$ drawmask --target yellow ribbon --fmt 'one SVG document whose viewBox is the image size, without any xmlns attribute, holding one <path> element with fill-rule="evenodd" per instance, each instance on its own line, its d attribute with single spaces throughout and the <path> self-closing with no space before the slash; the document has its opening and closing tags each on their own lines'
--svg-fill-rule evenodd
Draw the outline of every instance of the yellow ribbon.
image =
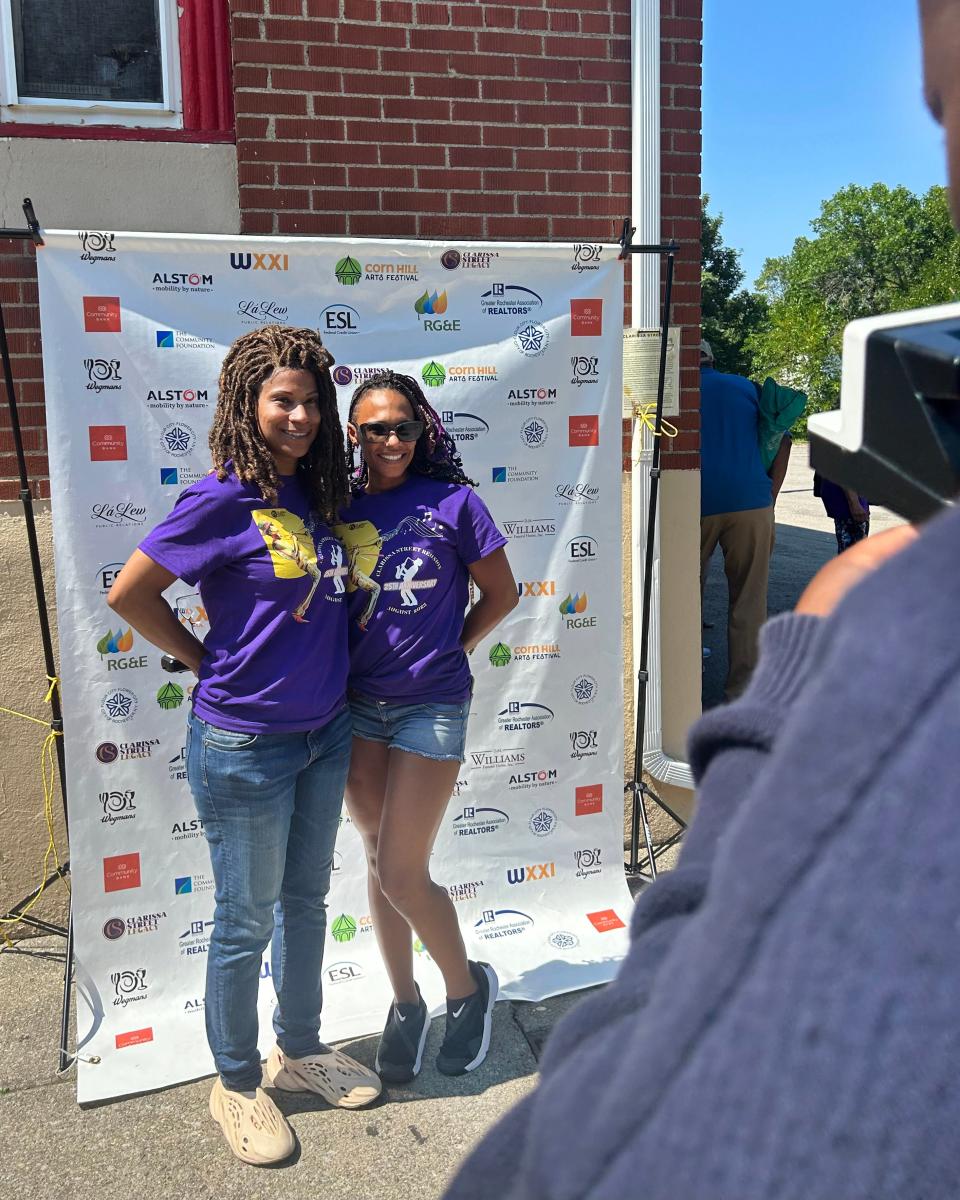
<svg viewBox="0 0 960 1200">
<path fill-rule="evenodd" d="M 654 436 L 664 435 L 670 438 L 678 436 L 679 432 L 678 428 L 661 416 L 661 426 L 658 431 L 655 424 L 656 408 L 656 403 L 647 403 L 645 404 L 635 404 L 633 410 L 634 417 L 647 427 Z"/>
</svg>

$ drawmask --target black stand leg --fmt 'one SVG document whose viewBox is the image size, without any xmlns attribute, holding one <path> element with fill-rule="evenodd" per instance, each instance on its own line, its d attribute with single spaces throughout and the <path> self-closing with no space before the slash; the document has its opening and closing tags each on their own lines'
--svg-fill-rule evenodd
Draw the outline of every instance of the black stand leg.
<svg viewBox="0 0 960 1200">
<path fill-rule="evenodd" d="M 0 303 L 0 355 L 11 427 L 18 467 L 20 489 L 19 493 L 24 515 L 46 674 L 51 683 L 57 677 L 33 506 L 33 495 L 27 472 L 11 362 L 2 308 Z M 70 863 L 66 863 L 37 889 L 14 906 L 6 916 L 10 919 L 21 919 L 26 924 L 67 938 L 60 1048 L 60 1070 L 65 1070 L 71 1060 L 67 1049 L 70 1009 L 70 989 L 73 961 L 73 944 L 72 921 L 69 917 L 66 929 L 30 916 L 22 917 L 22 910 L 37 897 L 48 884 L 65 877 Z M 48 697 L 51 709 L 50 729 L 53 731 L 63 804 L 65 825 L 67 821 L 67 796 L 63 736 L 63 721 L 58 687 L 52 683 Z M 27 197 L 22 205 L 28 225 L 26 229 L 0 229 L 0 237 L 31 240 L 38 245 L 42 245 L 39 227 L 31 201 Z"/>
</svg>

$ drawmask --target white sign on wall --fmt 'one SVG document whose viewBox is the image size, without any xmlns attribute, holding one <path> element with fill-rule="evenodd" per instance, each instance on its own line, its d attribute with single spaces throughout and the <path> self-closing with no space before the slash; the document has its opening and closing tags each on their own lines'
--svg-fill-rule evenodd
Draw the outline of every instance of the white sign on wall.
<svg viewBox="0 0 960 1200">
<path fill-rule="evenodd" d="M 470 955 L 494 963 L 506 997 L 532 1000 L 610 980 L 625 952 L 630 905 L 622 864 L 621 444 L 622 270 L 617 246 L 215 237 L 48 231 L 38 255 L 68 779 L 78 988 L 79 1100 L 83 1102 L 154 1088 L 212 1072 L 203 1018 L 204 971 L 213 910 L 213 883 L 203 833 L 185 780 L 184 737 L 190 677 L 162 673 L 159 652 L 110 612 L 104 600 L 114 575 L 148 530 L 168 513 L 181 489 L 209 469 L 207 442 L 222 357 L 234 338 L 260 324 L 277 322 L 317 328 L 337 360 L 333 373 L 344 414 L 355 385 L 383 365 L 416 376 L 458 443 L 467 470 L 509 541 L 507 551 L 520 588 L 520 604 L 472 657 L 476 687 L 465 763 L 438 838 L 431 871 L 456 902 Z M 369 917 L 361 840 L 343 816 L 328 907 L 323 1037 L 329 1041 L 381 1030 L 390 996 Z M 421 945 L 415 944 L 420 985 L 433 1011 L 443 1010 L 443 980 Z M 195 589 L 176 583 L 167 594 L 182 620 L 203 629 L 203 603 Z M 261 991 L 261 1048 L 270 1049 L 273 993 L 265 961 Z"/>
</svg>

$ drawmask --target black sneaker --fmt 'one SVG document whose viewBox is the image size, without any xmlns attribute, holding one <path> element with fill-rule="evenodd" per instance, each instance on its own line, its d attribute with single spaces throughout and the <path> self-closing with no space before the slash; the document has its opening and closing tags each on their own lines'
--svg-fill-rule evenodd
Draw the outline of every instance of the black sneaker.
<svg viewBox="0 0 960 1200">
<path fill-rule="evenodd" d="M 446 1033 L 437 1058 L 437 1069 L 445 1075 L 458 1075 L 473 1070 L 482 1063 L 488 1051 L 491 1032 L 491 1015 L 498 991 L 498 978 L 493 968 L 487 963 L 470 961 L 468 965 L 478 985 L 478 991 L 463 1000 L 447 1000 Z"/>
<path fill-rule="evenodd" d="M 394 1083 L 403 1083 L 412 1080 L 421 1070 L 423 1052 L 430 1024 L 429 1014 L 418 988 L 419 1004 L 392 1002 L 375 1060 L 375 1069 L 383 1080 Z"/>
</svg>

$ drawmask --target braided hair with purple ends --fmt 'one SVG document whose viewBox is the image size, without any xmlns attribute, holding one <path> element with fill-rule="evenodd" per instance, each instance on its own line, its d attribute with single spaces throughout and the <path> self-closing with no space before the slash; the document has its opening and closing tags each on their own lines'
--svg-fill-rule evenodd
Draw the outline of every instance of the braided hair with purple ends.
<svg viewBox="0 0 960 1200">
<path fill-rule="evenodd" d="M 445 428 L 438 414 L 429 403 L 415 379 L 386 368 L 365 380 L 355 391 L 351 400 L 348 420 L 354 424 L 354 414 L 364 396 L 373 391 L 395 391 L 404 397 L 410 405 L 415 419 L 423 422 L 424 429 L 417 441 L 410 468 L 413 473 L 441 481 L 477 487 L 476 482 L 467 477 L 455 442 Z M 365 490 L 368 479 L 367 465 L 362 459 L 358 468 L 355 459 L 355 446 L 351 442 L 347 452 L 348 467 L 351 473 L 354 491 Z"/>
</svg>

